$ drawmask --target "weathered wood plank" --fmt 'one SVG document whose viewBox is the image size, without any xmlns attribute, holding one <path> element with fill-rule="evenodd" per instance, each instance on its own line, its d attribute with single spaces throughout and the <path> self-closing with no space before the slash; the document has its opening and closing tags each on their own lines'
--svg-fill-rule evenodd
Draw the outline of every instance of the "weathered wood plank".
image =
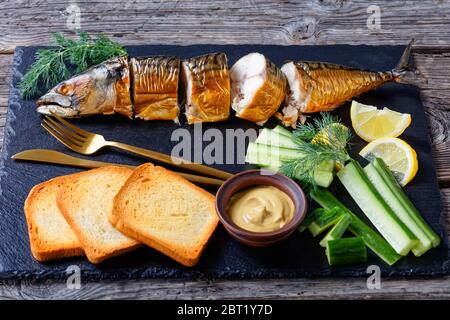
<svg viewBox="0 0 450 320">
<path fill-rule="evenodd" d="M 442 50 L 438 53 L 423 53 L 419 51 L 413 54 L 416 67 L 427 81 L 426 83 L 422 83 L 420 87 L 422 95 L 423 95 L 425 104 L 430 108 L 442 110 L 450 110 L 450 106 L 448 98 L 450 91 L 450 78 L 447 76 L 450 75 L 450 45 L 446 50 Z"/>
<path fill-rule="evenodd" d="M 12 55 L 6 54 L 0 54 L 0 106 L 3 107 L 7 106 L 8 100 L 10 81 L 12 62 Z"/>
<path fill-rule="evenodd" d="M 77 0 L 81 15 L 81 29 L 93 32 L 100 31 L 126 44 L 145 43 L 170 43 L 185 44 L 189 38 L 191 43 L 253 43 L 276 44 L 321 44 L 340 43 L 363 44 L 405 44 L 413 35 L 417 40 L 418 46 L 439 47 L 450 43 L 450 33 L 438 31 L 445 30 L 450 23 L 450 3 L 446 1 L 378 1 L 375 9 L 366 1 L 327 0 L 323 1 L 287 1 L 251 0 L 239 1 L 225 0 L 220 2 L 191 0 L 179 1 L 140 0 L 130 1 L 113 0 L 103 1 Z M 11 53 L 16 45 L 35 45 L 49 42 L 51 31 L 69 31 L 67 21 L 71 14 L 66 11 L 71 2 L 58 0 L 54 1 L 13 0 L 0 2 L 0 51 Z M 368 29 L 368 18 L 371 25 L 374 9 L 380 11 L 380 28 Z"/>
<path fill-rule="evenodd" d="M 439 181 L 443 183 L 450 183 L 450 142 L 449 138 L 450 128 L 450 106 L 449 102 L 450 94 L 450 81 L 448 75 L 450 75 L 450 52 L 444 51 L 440 53 L 414 53 L 414 59 L 416 67 L 423 77 L 427 79 L 427 83 L 421 84 L 420 89 L 423 102 L 428 118 L 429 127 L 438 174 Z"/>
<path fill-rule="evenodd" d="M 6 120 L 6 114 L 7 110 L 8 100 L 10 81 L 10 76 L 12 64 L 12 55 L 6 55 L 0 54 L 0 152 L 3 145 L 4 128 Z"/>
<path fill-rule="evenodd" d="M 57 282 L 15 282 L 0 286 L 0 299 L 68 299 L 164 299 L 172 300 L 183 299 L 327 299 L 433 299 L 450 299 L 450 277 L 429 279 L 381 279 L 381 290 L 368 290 L 365 278 L 329 279 L 288 279 L 266 280 L 232 281 L 215 281 L 211 282 L 199 281 L 158 280 L 122 281 L 110 281 L 98 283 L 82 283 L 80 290 L 71 290 L 67 288 L 65 283 Z"/>
</svg>

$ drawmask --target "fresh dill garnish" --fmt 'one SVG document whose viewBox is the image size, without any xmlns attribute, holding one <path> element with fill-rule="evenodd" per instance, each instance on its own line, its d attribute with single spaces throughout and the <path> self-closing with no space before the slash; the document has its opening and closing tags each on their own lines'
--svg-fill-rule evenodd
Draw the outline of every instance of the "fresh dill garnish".
<svg viewBox="0 0 450 320">
<path fill-rule="evenodd" d="M 293 134 L 296 139 L 300 139 L 304 141 L 311 141 L 322 129 L 327 128 L 331 125 L 335 123 L 340 123 L 340 119 L 337 117 L 330 114 L 326 112 L 321 112 L 319 118 L 314 118 L 312 123 L 304 124 L 299 124 Z"/>
<path fill-rule="evenodd" d="M 24 76 L 19 84 L 19 89 L 23 98 L 27 99 L 42 93 L 40 88 L 48 89 L 58 83 L 67 79 L 73 75 L 81 72 L 85 70 L 89 67 L 100 63 L 112 57 L 126 54 L 127 52 L 122 46 L 103 35 L 99 35 L 94 39 L 90 39 L 86 32 L 79 32 L 77 40 L 65 38 L 61 33 L 53 33 L 53 37 L 57 47 L 49 49 L 41 49 L 36 52 L 36 60 Z M 69 64 L 75 67 L 69 69 Z"/>
<path fill-rule="evenodd" d="M 320 117 L 314 119 L 313 123 L 305 124 L 299 124 L 293 134 L 296 145 L 296 149 L 302 156 L 289 160 L 283 161 L 280 170 L 282 173 L 301 182 L 303 186 L 308 187 L 315 186 L 315 174 L 320 168 L 321 164 L 328 161 L 334 161 L 337 163 L 343 164 L 350 159 L 348 152 L 349 143 L 352 137 L 350 130 L 345 126 L 341 124 L 340 119 L 327 113 L 321 113 Z"/>
</svg>

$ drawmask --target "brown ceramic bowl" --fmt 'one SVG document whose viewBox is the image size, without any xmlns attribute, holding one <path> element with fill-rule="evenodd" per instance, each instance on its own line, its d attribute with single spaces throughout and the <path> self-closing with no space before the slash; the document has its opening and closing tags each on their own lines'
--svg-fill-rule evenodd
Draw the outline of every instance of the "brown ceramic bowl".
<svg viewBox="0 0 450 320">
<path fill-rule="evenodd" d="M 216 194 L 216 210 L 220 220 L 229 234 L 239 241 L 250 246 L 262 247 L 271 245 L 286 238 L 296 230 L 306 215 L 307 207 L 307 201 L 304 192 L 296 182 L 284 175 L 261 169 L 247 170 L 233 176 L 224 182 Z M 286 193 L 292 199 L 295 209 L 294 215 L 290 222 L 289 222 L 281 228 L 277 230 L 269 232 L 254 232 L 246 230 L 238 226 L 232 221 L 227 212 L 227 206 L 232 196 L 241 190 L 256 185 L 267 185 L 275 187 Z"/>
</svg>

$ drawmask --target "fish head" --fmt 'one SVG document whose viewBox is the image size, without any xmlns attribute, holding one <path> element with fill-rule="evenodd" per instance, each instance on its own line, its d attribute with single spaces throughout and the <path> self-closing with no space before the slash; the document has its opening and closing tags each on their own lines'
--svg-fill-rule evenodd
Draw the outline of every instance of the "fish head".
<svg viewBox="0 0 450 320">
<path fill-rule="evenodd" d="M 74 117 L 78 117 L 88 113 L 89 100 L 91 95 L 97 95 L 95 81 L 89 73 L 87 73 L 72 78 L 57 85 L 36 101 L 37 111 L 42 114 L 49 114 L 54 113 L 62 117 L 70 118 Z"/>
<path fill-rule="evenodd" d="M 37 109 L 38 113 L 49 115 L 54 113 L 62 117 L 69 118 L 79 117 L 97 114 L 113 114 L 118 103 L 123 104 L 129 94 L 129 77 L 128 64 L 125 56 L 108 60 L 103 63 L 93 67 L 80 74 L 60 83 L 50 90 L 36 101 Z M 132 104 L 128 97 L 128 105 Z"/>
</svg>

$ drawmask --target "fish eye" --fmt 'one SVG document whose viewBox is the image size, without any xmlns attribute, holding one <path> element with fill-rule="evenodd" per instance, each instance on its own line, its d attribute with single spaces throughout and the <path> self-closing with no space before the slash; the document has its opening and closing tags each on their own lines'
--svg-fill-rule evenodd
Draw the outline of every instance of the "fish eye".
<svg viewBox="0 0 450 320">
<path fill-rule="evenodd" d="M 62 83 L 57 89 L 58 93 L 59 93 L 63 95 L 72 95 L 74 88 L 73 84 L 66 83 Z"/>
</svg>

